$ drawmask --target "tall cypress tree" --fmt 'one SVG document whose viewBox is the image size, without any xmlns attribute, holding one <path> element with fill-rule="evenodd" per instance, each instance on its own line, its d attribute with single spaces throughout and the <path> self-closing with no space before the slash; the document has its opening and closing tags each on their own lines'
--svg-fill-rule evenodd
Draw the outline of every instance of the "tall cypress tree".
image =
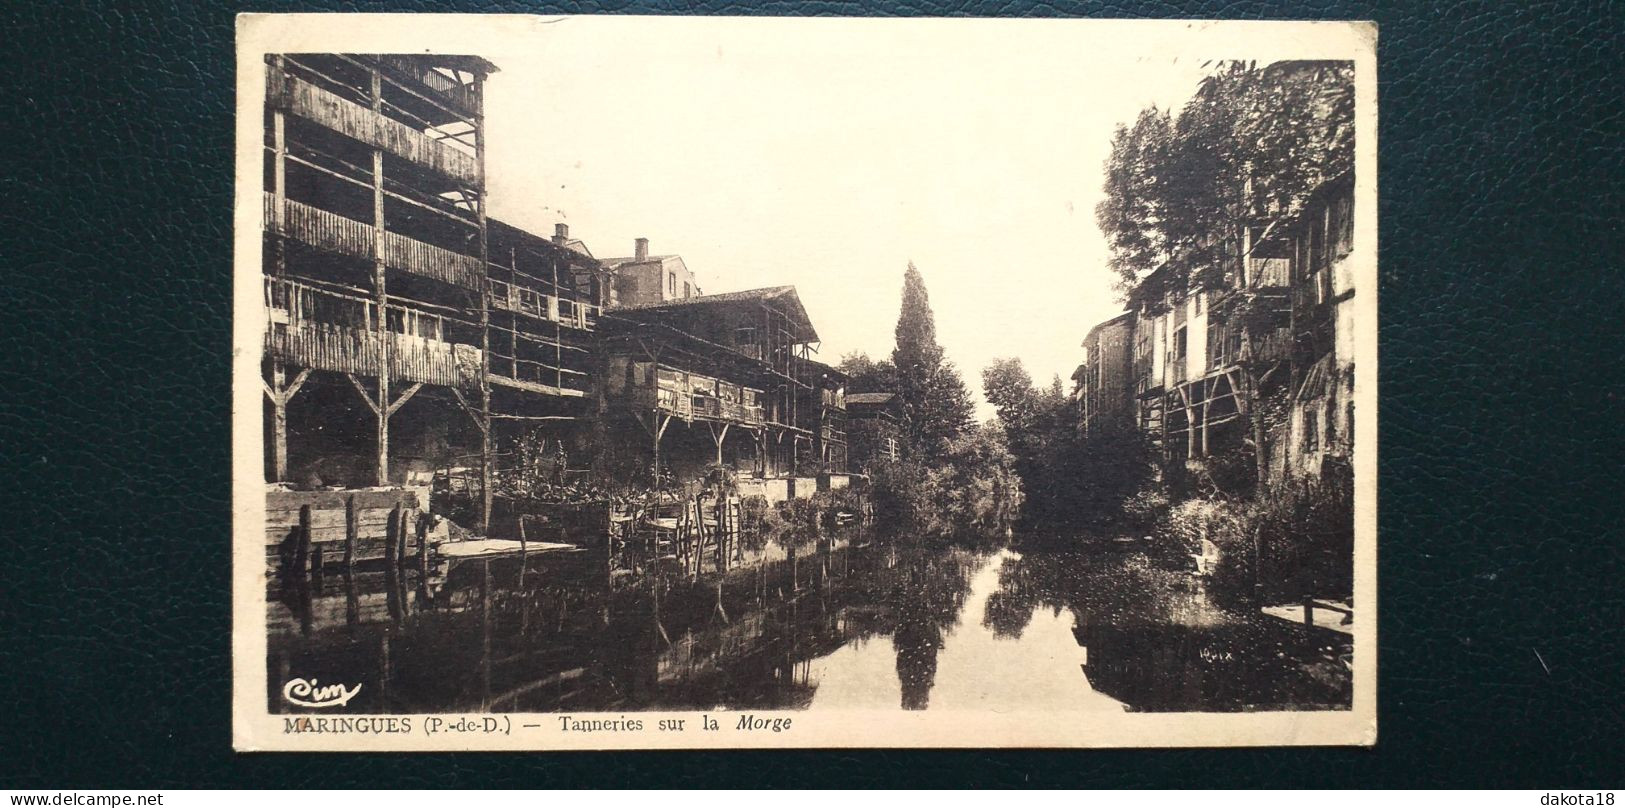
<svg viewBox="0 0 1625 808">
<path fill-rule="evenodd" d="M 960 436 L 972 423 L 973 408 L 969 392 L 952 363 L 945 361 L 943 348 L 937 343 L 934 320 L 923 278 L 911 261 L 905 274 L 900 315 L 895 332 L 896 343 L 892 357 L 903 407 L 905 432 L 910 456 L 930 462 L 943 457 L 950 441 Z"/>
</svg>

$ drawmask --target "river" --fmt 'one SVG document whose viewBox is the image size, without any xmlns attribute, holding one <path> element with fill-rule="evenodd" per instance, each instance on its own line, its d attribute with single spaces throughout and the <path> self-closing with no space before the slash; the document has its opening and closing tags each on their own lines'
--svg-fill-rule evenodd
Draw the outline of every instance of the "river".
<svg viewBox="0 0 1625 808">
<path fill-rule="evenodd" d="M 1349 709 L 1349 645 L 1345 635 L 1217 607 L 1194 576 L 1161 568 L 1131 547 L 1105 541 L 1062 551 L 1002 542 L 973 545 L 874 540 L 856 535 L 777 548 L 755 564 L 694 580 L 678 575 L 598 581 L 586 561 L 567 554 L 534 557 L 521 569 L 517 559 L 463 561 L 418 581 L 415 572 L 332 574 L 303 585 L 270 584 L 269 698 L 272 711 L 290 711 L 280 689 L 293 678 L 363 686 L 339 712 L 572 711 L 745 708 L 768 709 L 837 708 L 1015 710 L 1026 708 L 1119 711 L 1231 711 L 1285 709 Z"/>
</svg>

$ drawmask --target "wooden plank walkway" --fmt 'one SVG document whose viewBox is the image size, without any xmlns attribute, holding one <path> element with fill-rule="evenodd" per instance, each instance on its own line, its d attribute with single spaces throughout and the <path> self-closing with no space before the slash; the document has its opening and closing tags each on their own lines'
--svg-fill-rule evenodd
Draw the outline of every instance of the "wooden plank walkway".
<svg viewBox="0 0 1625 808">
<path fill-rule="evenodd" d="M 474 539 L 472 540 L 442 543 L 435 549 L 441 556 L 456 559 L 516 556 L 523 552 L 527 554 L 574 551 L 578 549 L 575 545 L 549 542 L 522 542 L 518 540 L 496 539 Z"/>
<path fill-rule="evenodd" d="M 1298 624 L 1335 631 L 1352 636 L 1354 632 L 1355 620 L 1352 609 L 1346 603 L 1332 603 L 1324 601 L 1313 601 L 1308 605 L 1306 617 L 1306 604 L 1283 605 L 1263 607 L 1261 611 L 1265 615 Z"/>
</svg>

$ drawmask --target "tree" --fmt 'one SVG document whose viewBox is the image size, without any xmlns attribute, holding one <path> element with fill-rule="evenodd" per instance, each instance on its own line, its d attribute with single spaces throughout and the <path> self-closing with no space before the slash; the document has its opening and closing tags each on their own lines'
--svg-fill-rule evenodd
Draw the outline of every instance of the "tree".
<svg viewBox="0 0 1625 808">
<path fill-rule="evenodd" d="M 943 348 L 937 343 L 934 320 L 923 278 L 911 261 L 905 274 L 901 308 L 895 331 L 896 343 L 892 356 L 899 396 L 901 400 L 907 452 L 927 461 L 943 458 L 951 441 L 961 436 L 972 423 L 973 407 L 969 392 L 952 363 L 945 360 Z"/>
<path fill-rule="evenodd" d="M 1130 289 L 1147 273 L 1166 259 L 1168 244 L 1163 227 L 1168 201 L 1162 187 L 1172 137 L 1169 113 L 1152 106 L 1141 112 L 1133 127 L 1118 125 L 1112 141 L 1112 149 L 1105 168 L 1105 198 L 1096 208 L 1097 221 L 1111 248 L 1110 268 L 1117 276 L 1119 291 Z"/>
<path fill-rule="evenodd" d="M 1194 273 L 1220 265 L 1215 250 L 1247 227 L 1294 213 L 1319 184 L 1349 169 L 1353 163 L 1353 71 L 1352 62 L 1290 61 L 1259 67 L 1253 62 L 1217 62 L 1175 119 L 1153 106 L 1143 111 L 1132 126 L 1118 126 L 1104 172 L 1105 199 L 1096 208 L 1097 221 L 1111 248 L 1110 266 L 1120 291 L 1131 291 L 1151 271 L 1177 258 L 1175 288 L 1182 288 Z"/>
<path fill-rule="evenodd" d="M 849 378 L 847 389 L 849 393 L 886 392 L 895 392 L 897 381 L 895 368 L 889 360 L 874 361 L 865 353 L 860 351 L 848 354 L 843 357 L 837 368 Z"/>
<path fill-rule="evenodd" d="M 996 359 L 982 371 L 984 396 L 994 408 L 1006 431 L 1013 435 L 1030 428 L 1036 415 L 1037 403 L 1032 379 L 1019 358 L 1005 359 Z"/>
<path fill-rule="evenodd" d="M 988 535 L 1007 530 L 1019 517 L 1024 499 L 1023 485 L 1002 429 L 996 421 L 985 424 L 973 424 L 951 439 L 945 447 L 941 461 L 923 470 L 924 503 L 930 503 L 930 511 L 918 514 L 920 525 L 929 532 L 940 535 Z"/>
<path fill-rule="evenodd" d="M 997 359 L 983 371 L 983 394 L 995 408 L 1026 497 L 1027 510 L 1024 516 L 1027 522 L 1046 526 L 1071 525 L 1082 522 L 1089 515 L 1079 488 L 1081 477 L 1077 472 L 1079 453 L 1075 406 L 1066 396 L 1058 375 L 1044 388 L 1036 387 L 1020 359 Z"/>
</svg>

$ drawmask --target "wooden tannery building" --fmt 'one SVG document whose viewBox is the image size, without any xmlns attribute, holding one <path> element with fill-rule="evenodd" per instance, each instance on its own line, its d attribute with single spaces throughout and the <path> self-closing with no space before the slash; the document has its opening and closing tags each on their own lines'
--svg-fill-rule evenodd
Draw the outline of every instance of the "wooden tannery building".
<svg viewBox="0 0 1625 808">
<path fill-rule="evenodd" d="M 294 55 L 269 56 L 266 115 L 264 244 L 265 360 L 271 480 L 356 486 L 397 484 L 449 445 L 473 446 L 475 464 L 489 469 L 502 434 L 525 422 L 576 420 L 587 414 L 595 329 L 607 292 L 607 279 L 598 263 L 560 238 L 544 239 L 487 217 L 483 81 L 496 68 L 476 56 Z M 290 430 L 305 439 L 290 446 Z"/>
<path fill-rule="evenodd" d="M 496 485 L 522 436 L 543 435 L 573 473 L 648 482 L 653 467 L 674 480 L 690 479 L 721 463 L 752 479 L 781 481 L 774 490 L 786 496 L 844 483 L 846 469 L 845 378 L 810 356 L 819 337 L 792 286 L 706 295 L 679 256 L 652 256 L 641 238 L 632 257 L 599 261 L 561 225 L 550 239 L 495 220 L 487 214 L 484 84 L 497 67 L 474 56 L 332 54 L 283 54 L 268 57 L 264 118 L 263 285 L 266 479 L 287 489 L 345 489 L 425 485 L 441 470 L 456 468 L 475 494 L 475 523 L 488 525 Z M 620 451 L 620 466 L 600 461 Z"/>
<path fill-rule="evenodd" d="M 1076 373 L 1080 425 L 1086 434 L 1100 430 L 1102 421 L 1122 412 L 1162 450 L 1166 459 L 1199 463 L 1205 458 L 1263 445 L 1265 457 L 1261 467 L 1270 476 L 1316 474 L 1326 456 L 1345 456 L 1352 445 L 1352 270 L 1346 260 L 1352 245 L 1353 176 L 1345 174 L 1324 182 L 1292 218 L 1239 227 L 1233 236 L 1212 242 L 1152 271 L 1128 296 L 1128 311 L 1094 328 L 1085 341 L 1085 360 Z M 1132 346 L 1125 360 L 1123 341 Z"/>
<path fill-rule="evenodd" d="M 640 429 L 656 465 L 680 477 L 695 477 L 709 465 L 724 465 L 755 478 L 793 480 L 846 474 L 845 377 L 837 370 L 811 358 L 810 348 L 820 340 L 793 286 L 782 286 L 737 292 L 695 296 L 619 307 L 606 317 L 603 339 L 606 367 L 603 386 L 608 402 L 607 427 L 625 433 Z M 808 483 L 789 488 L 783 495 L 803 495 Z"/>
</svg>

